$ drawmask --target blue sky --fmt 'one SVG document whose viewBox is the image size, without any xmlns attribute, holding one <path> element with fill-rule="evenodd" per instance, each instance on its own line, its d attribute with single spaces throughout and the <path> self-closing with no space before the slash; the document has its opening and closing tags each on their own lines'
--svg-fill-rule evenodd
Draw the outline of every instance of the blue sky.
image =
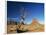
<svg viewBox="0 0 46 35">
<path fill-rule="evenodd" d="M 43 22 L 44 20 L 44 3 L 33 3 L 27 2 L 29 3 L 25 2 L 16 2 L 12 1 L 14 2 L 10 1 L 12 2 L 8 1 L 7 4 L 7 17 L 10 18 L 14 18 L 14 20 L 19 21 L 21 13 L 20 10 L 21 12 L 22 8 L 25 8 L 25 11 L 27 15 L 26 14 L 25 22 L 30 23 L 31 22 L 33 18 L 37 18 L 39 20 Z"/>
</svg>

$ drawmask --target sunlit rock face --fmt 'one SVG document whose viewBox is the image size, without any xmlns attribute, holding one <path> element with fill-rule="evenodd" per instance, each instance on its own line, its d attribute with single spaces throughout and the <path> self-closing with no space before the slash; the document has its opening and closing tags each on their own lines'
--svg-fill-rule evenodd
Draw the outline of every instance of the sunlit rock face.
<svg viewBox="0 0 46 35">
<path fill-rule="evenodd" d="M 44 25 L 40 24 L 37 19 L 33 19 L 31 24 L 29 26 L 28 30 L 31 32 L 43 32 L 44 30 Z"/>
<path fill-rule="evenodd" d="M 32 21 L 32 24 L 37 24 L 38 22 L 38 21 L 35 17 Z"/>
</svg>

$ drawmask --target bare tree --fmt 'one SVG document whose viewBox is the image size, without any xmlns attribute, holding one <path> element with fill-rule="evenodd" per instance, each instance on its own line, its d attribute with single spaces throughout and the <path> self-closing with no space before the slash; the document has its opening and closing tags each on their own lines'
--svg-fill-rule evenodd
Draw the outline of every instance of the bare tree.
<svg viewBox="0 0 46 35">
<path fill-rule="evenodd" d="M 24 23 L 26 16 L 27 12 L 26 12 L 25 8 L 22 7 L 20 10 L 20 23 Z"/>
</svg>

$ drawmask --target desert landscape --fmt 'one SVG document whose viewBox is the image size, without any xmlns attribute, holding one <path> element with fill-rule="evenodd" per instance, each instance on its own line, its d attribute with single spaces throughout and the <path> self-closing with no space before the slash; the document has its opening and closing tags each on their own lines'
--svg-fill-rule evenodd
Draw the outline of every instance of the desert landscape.
<svg viewBox="0 0 46 35">
<path fill-rule="evenodd" d="M 17 33 L 28 32 L 44 32 L 44 25 L 39 23 L 37 23 L 39 22 L 33 19 L 32 21 L 33 22 L 29 24 L 19 23 L 17 25 L 17 22 L 13 22 L 10 24 L 9 22 L 7 25 L 7 33 Z"/>
<path fill-rule="evenodd" d="M 12 1 L 7 1 L 7 33 L 10 34 L 19 33 L 32 32 L 44 32 L 44 3 L 39 3 L 27 2 L 15 2 L 17 1 L 13 2 L 15 1 L 10 2 Z"/>
</svg>

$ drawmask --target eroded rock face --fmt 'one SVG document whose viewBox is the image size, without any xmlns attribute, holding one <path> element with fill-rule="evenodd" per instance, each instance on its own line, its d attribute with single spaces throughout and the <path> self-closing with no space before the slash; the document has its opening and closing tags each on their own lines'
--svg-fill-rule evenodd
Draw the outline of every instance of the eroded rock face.
<svg viewBox="0 0 46 35">
<path fill-rule="evenodd" d="M 43 32 L 44 30 L 44 25 L 40 24 L 37 19 L 33 19 L 31 24 L 29 25 L 28 30 L 32 32 Z"/>
<path fill-rule="evenodd" d="M 35 17 L 32 21 L 32 24 L 37 24 L 38 22 L 38 21 Z"/>
<path fill-rule="evenodd" d="M 31 24 L 28 28 L 29 31 L 32 32 L 43 32 L 44 30 L 44 25 L 38 24 L 33 25 L 35 24 Z"/>
</svg>

